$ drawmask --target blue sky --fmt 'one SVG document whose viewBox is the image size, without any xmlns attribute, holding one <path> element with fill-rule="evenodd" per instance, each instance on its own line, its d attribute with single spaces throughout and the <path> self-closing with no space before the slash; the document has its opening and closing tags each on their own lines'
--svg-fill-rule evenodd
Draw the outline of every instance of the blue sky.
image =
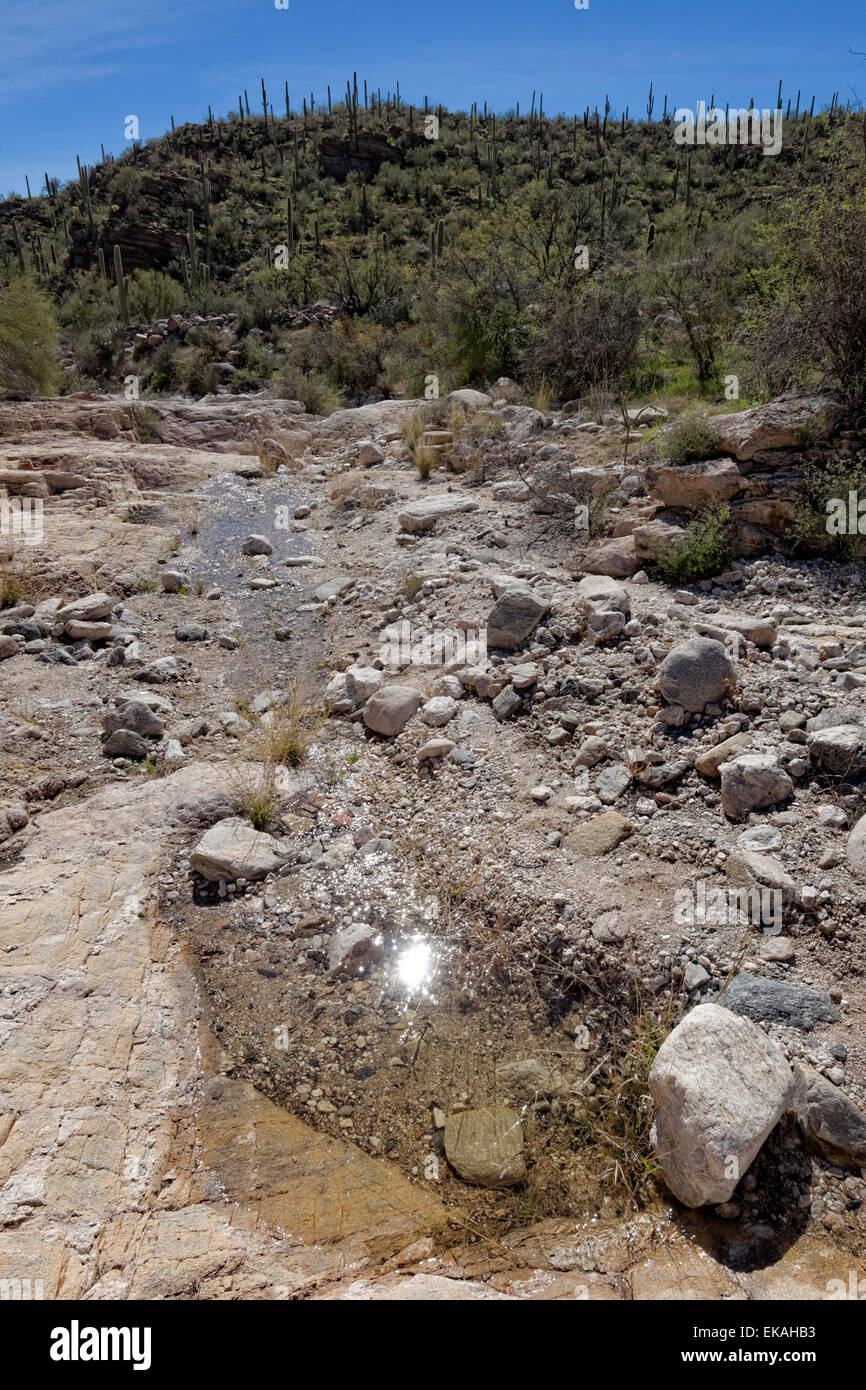
<svg viewBox="0 0 866 1390">
<path fill-rule="evenodd" d="M 74 175 L 76 152 L 89 165 L 99 160 L 100 142 L 116 154 L 124 148 L 123 118 L 138 115 L 143 139 L 163 133 L 172 113 L 178 123 L 236 107 L 238 92 L 246 86 L 253 106 L 263 77 L 277 111 L 286 78 L 294 100 L 311 90 L 323 100 L 328 82 L 336 99 L 352 70 L 385 92 L 399 79 L 402 96 L 418 105 L 425 93 L 451 107 L 487 102 L 498 111 L 529 104 L 533 88 L 543 90 L 545 111 L 573 111 L 603 103 L 607 91 L 615 110 L 644 108 L 650 79 L 659 97 L 687 107 L 715 94 L 719 103 L 773 105 L 780 76 L 787 94 L 799 88 L 820 107 L 838 89 L 842 100 L 866 97 L 866 62 L 847 51 L 866 48 L 866 11 L 861 0 L 704 0 L 690 5 L 677 0 L 589 0 L 589 9 L 576 11 L 572 0 L 320 0 L 289 0 L 289 10 L 279 10 L 268 0 L 0 0 L 0 195 L 23 190 L 26 172 L 35 192 L 45 171 L 64 180 Z"/>
</svg>

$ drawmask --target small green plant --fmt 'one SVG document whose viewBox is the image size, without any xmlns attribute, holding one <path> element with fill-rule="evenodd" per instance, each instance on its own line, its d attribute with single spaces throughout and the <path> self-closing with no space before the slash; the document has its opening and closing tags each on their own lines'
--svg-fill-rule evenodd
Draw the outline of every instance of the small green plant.
<svg viewBox="0 0 866 1390">
<path fill-rule="evenodd" d="M 412 572 L 405 574 L 403 578 L 403 584 L 406 594 L 410 601 L 414 601 L 421 590 L 423 586 L 424 581 L 422 577 Z"/>
<path fill-rule="evenodd" d="M 656 568 L 669 583 L 694 583 L 716 575 L 728 567 L 733 557 L 733 549 L 730 512 L 726 506 L 707 508 L 684 528 L 682 538 L 667 552 L 657 559 Z"/>
<path fill-rule="evenodd" d="M 713 432 L 705 420 L 699 417 L 692 417 L 677 422 L 661 435 L 658 441 L 659 450 L 663 456 L 673 462 L 683 464 L 712 457 L 719 452 L 718 443 Z"/>
</svg>

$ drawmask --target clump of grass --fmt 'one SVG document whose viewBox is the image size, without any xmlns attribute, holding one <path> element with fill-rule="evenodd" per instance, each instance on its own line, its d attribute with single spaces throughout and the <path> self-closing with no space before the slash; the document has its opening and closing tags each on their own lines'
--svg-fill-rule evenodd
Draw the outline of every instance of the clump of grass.
<svg viewBox="0 0 866 1390">
<path fill-rule="evenodd" d="M 437 464 L 437 451 L 432 447 L 418 444 L 414 452 L 414 460 L 419 476 L 423 479 L 427 479 Z"/>
<path fill-rule="evenodd" d="M 681 540 L 656 561 L 656 568 L 669 583 L 694 583 L 717 575 L 729 566 L 733 557 L 733 547 L 730 510 L 725 506 L 707 508 L 686 526 Z"/>
<path fill-rule="evenodd" d="M 422 409 L 413 412 L 402 421 L 401 434 L 410 454 L 414 454 L 414 449 L 420 438 L 428 427 L 428 413 Z"/>
<path fill-rule="evenodd" d="M 540 412 L 545 413 L 549 410 L 551 401 L 551 391 L 545 378 L 542 378 L 532 394 L 530 401 L 531 407 Z"/>
<path fill-rule="evenodd" d="M 1 564 L 0 569 L 0 609 L 12 607 L 26 600 L 28 591 L 27 576 L 22 570 L 14 568 L 7 564 Z"/>
<path fill-rule="evenodd" d="M 664 457 L 672 462 L 681 464 L 708 459 L 718 454 L 719 450 L 718 442 L 712 430 L 706 421 L 699 417 L 692 417 L 675 423 L 660 437 L 659 446 Z"/>
<path fill-rule="evenodd" d="M 308 701 L 300 682 L 295 682 L 284 700 L 258 719 L 254 730 L 245 741 L 244 756 L 233 759 L 227 766 L 227 775 L 239 814 L 248 819 L 257 830 L 266 830 L 272 825 L 285 797 L 281 774 L 288 768 L 297 767 L 305 758 L 325 717 L 325 712 Z M 246 718 L 255 719 L 246 701 L 235 701 L 236 708 Z"/>
<path fill-rule="evenodd" d="M 673 1026 L 674 1001 L 671 995 L 659 1013 L 651 1013 L 638 987 L 632 1017 L 603 1065 L 605 1074 L 599 1081 L 597 1094 L 589 1099 L 577 1126 L 578 1141 L 595 1150 L 602 1166 L 599 1176 L 603 1182 L 624 1188 L 632 1205 L 636 1208 L 647 1199 L 654 1178 L 659 1169 L 650 1138 L 653 1110 L 648 1081 L 650 1070 L 659 1048 Z"/>
</svg>

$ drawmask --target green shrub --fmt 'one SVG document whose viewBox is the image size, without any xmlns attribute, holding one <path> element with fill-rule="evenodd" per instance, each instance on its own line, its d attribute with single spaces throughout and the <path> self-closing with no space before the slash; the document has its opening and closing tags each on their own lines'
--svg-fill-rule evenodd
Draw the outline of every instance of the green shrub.
<svg viewBox="0 0 866 1390">
<path fill-rule="evenodd" d="M 709 507 L 685 527 L 681 541 L 655 563 L 663 578 L 672 583 L 693 583 L 715 576 L 728 567 L 733 557 L 733 549 L 730 512 L 725 506 L 717 508 Z"/>
<path fill-rule="evenodd" d="M 866 498 L 866 460 L 838 457 L 819 465 L 811 461 L 804 466 L 803 484 L 793 526 L 794 537 L 798 546 L 843 562 L 857 557 L 862 551 L 864 540 L 859 531 L 851 534 L 847 531 L 849 493 L 854 493 L 858 501 Z M 842 504 L 843 529 L 833 530 L 834 502 Z"/>
<path fill-rule="evenodd" d="M 157 319 L 164 318 L 180 310 L 184 302 L 184 294 L 181 286 L 168 275 L 160 271 L 137 269 L 128 278 L 128 298 L 130 317 L 133 322 L 152 322 Z"/>
<path fill-rule="evenodd" d="M 701 461 L 717 455 L 719 451 L 719 445 L 713 432 L 704 419 L 697 417 L 694 417 L 677 422 L 666 431 L 659 442 L 660 451 L 665 458 L 673 462 L 683 464 L 694 461 Z"/>
<path fill-rule="evenodd" d="M 60 378 L 58 351 L 59 331 L 52 303 L 28 278 L 18 277 L 0 292 L 0 395 L 13 399 L 26 399 L 34 395 L 49 395 L 57 390 Z"/>
</svg>

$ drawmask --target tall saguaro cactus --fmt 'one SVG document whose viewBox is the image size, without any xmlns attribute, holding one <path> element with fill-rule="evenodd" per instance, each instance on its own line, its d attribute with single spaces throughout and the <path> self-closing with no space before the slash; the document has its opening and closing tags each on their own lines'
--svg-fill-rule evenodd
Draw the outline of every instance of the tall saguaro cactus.
<svg viewBox="0 0 866 1390">
<path fill-rule="evenodd" d="M 114 248 L 114 262 L 115 276 L 118 292 L 118 305 L 121 321 L 125 327 L 129 322 L 127 289 L 124 275 L 121 248 L 115 243 Z"/>
</svg>

